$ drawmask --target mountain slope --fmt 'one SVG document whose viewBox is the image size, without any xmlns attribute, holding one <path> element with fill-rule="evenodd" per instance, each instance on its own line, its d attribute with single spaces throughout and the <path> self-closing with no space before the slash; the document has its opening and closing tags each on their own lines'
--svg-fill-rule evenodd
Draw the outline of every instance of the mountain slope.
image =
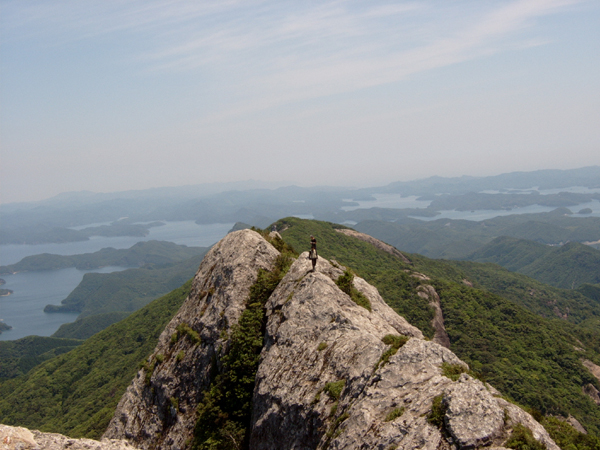
<svg viewBox="0 0 600 450">
<path fill-rule="evenodd" d="M 97 438 L 103 433 L 121 396 L 136 372 L 140 363 L 152 350 L 165 326 L 179 308 L 189 292 L 190 282 L 134 313 L 122 321 L 91 337 L 74 350 L 54 358 L 38 366 L 22 377 L 0 383 L 0 422 L 9 425 L 18 425 L 43 431 L 59 432 L 74 437 L 83 436 Z"/>
<path fill-rule="evenodd" d="M 510 270 L 522 273 L 550 285 L 567 289 L 572 289 L 586 283 L 593 284 L 600 283 L 600 251 L 574 241 L 558 247 L 551 247 L 535 242 L 527 240 L 502 236 L 495 239 L 472 254 L 466 259 L 479 262 L 492 262 L 500 265 Z"/>
<path fill-rule="evenodd" d="M 490 292 L 465 285 L 462 280 L 469 278 L 461 269 L 443 261 L 431 260 L 419 255 L 405 254 L 413 264 L 408 264 L 363 242 L 336 232 L 337 225 L 321 222 L 287 218 L 277 222 L 277 227 L 286 241 L 296 248 L 308 248 L 307 236 L 314 235 L 319 243 L 319 254 L 353 268 L 363 278 L 377 287 L 385 301 L 410 322 L 420 328 L 426 336 L 433 337 L 433 329 L 430 324 L 434 313 L 428 302 L 417 295 L 419 287 L 425 281 L 410 275 L 418 271 L 432 279 L 425 282 L 434 286 L 439 295 L 452 350 L 504 394 L 521 403 L 547 414 L 574 415 L 590 432 L 600 433 L 600 412 L 592 400 L 582 392 L 583 386 L 592 385 L 599 389 L 600 383 L 580 362 L 582 354 L 574 349 L 581 347 L 581 338 L 585 337 L 585 356 L 600 365 L 600 350 L 597 332 L 583 330 L 576 336 L 571 329 L 565 329 L 562 323 L 540 317 L 512 301 Z"/>
<path fill-rule="evenodd" d="M 180 286 L 194 274 L 205 253 L 206 248 L 201 254 L 177 263 L 154 267 L 131 269 L 118 272 L 106 273 L 86 273 L 81 283 L 58 305 L 46 305 L 44 312 L 80 312 L 79 318 L 87 317 L 98 314 L 117 312 L 132 312 L 144 306 L 154 299 Z"/>
<path fill-rule="evenodd" d="M 378 448 L 443 448 L 450 441 L 462 449 L 506 443 L 514 430 L 527 427 L 531 437 L 552 450 L 558 449 L 543 427 L 525 412 L 500 397 L 493 389 L 463 373 L 467 366 L 445 347 L 422 339 L 420 331 L 395 314 L 373 287 L 336 264 L 320 259 L 314 272 L 305 252 L 295 260 L 281 281 L 267 274 L 277 272 L 284 256 L 252 230 L 231 233 L 214 247 L 201 264 L 188 299 L 160 337 L 158 345 L 121 400 L 104 438 L 125 438 L 142 448 L 224 448 L 277 449 Z M 259 335 L 246 336 L 250 322 L 258 325 Z M 267 329 L 263 340 L 260 323 Z"/>
<path fill-rule="evenodd" d="M 563 321 L 543 319 L 509 300 L 463 283 L 466 275 L 463 269 L 417 255 L 404 254 L 404 258 L 336 230 L 345 227 L 321 222 L 289 218 L 278 221 L 277 226 L 286 241 L 299 249 L 309 248 L 309 234 L 317 236 L 319 254 L 335 262 L 319 261 L 316 274 L 308 273 L 306 254 L 300 256 L 284 282 L 269 277 L 267 270 L 243 277 L 242 290 L 236 295 L 227 294 L 231 273 L 207 261 L 186 306 L 179 311 L 177 320 L 164 330 L 165 319 L 149 306 L 86 341 L 82 347 L 43 364 L 24 377 L 0 384 L 0 416 L 22 424 L 41 423 L 45 429 L 97 437 L 113 412 L 118 399 L 111 397 L 110 387 L 127 385 L 122 381 L 135 375 L 137 361 L 150 354 L 123 403 L 138 391 L 138 402 L 146 403 L 154 413 L 140 424 L 160 433 L 160 442 L 181 441 L 178 433 L 164 434 L 169 430 L 192 433 L 198 448 L 209 438 L 222 439 L 229 432 L 244 436 L 242 424 L 248 416 L 248 398 L 252 398 L 254 374 L 246 368 L 257 367 L 265 335 L 267 349 L 297 352 L 298 358 L 281 355 L 286 361 L 311 360 L 323 364 L 325 379 L 310 375 L 312 386 L 304 382 L 302 404 L 307 415 L 303 425 L 316 426 L 314 436 L 322 446 L 350 441 L 358 417 L 369 417 L 374 427 L 392 440 L 396 438 L 384 430 L 399 428 L 405 419 L 416 426 L 410 429 L 437 437 L 428 442 L 438 442 L 439 432 L 425 420 L 440 393 L 451 412 L 441 413 L 447 425 L 457 410 L 451 407 L 453 395 L 462 383 L 481 393 L 494 412 L 501 400 L 487 396 L 470 377 L 451 384 L 441 365 L 445 360 L 457 372 L 460 365 L 443 348 L 431 341 L 413 349 L 419 338 L 412 338 L 403 348 L 394 340 L 381 342 L 383 329 L 365 339 L 370 350 L 362 351 L 358 343 L 349 360 L 343 360 L 337 349 L 356 341 L 348 338 L 362 320 L 385 310 L 381 298 L 427 335 L 435 336 L 431 321 L 435 316 L 430 297 L 422 295 L 431 288 L 438 294 L 452 351 L 507 397 L 547 414 L 572 415 L 596 438 L 600 417 L 597 406 L 582 392 L 584 387 L 598 388 L 600 384 L 580 362 L 582 356 L 599 365 L 597 334 L 577 335 L 562 326 Z M 412 376 L 423 372 L 428 380 L 407 378 L 406 383 L 435 381 L 437 387 L 415 404 L 374 402 L 384 408 L 375 411 L 361 392 L 378 395 L 375 385 L 388 376 L 399 377 L 398 368 L 412 363 Z M 136 429 L 136 415 L 114 415 L 121 433 Z M 272 379 L 284 383 L 309 371 L 288 366 Z M 154 352 L 142 331 L 152 326 L 152 337 L 164 332 Z M 351 273 L 346 274 L 340 264 L 350 267 L 378 288 L 379 293 Z M 390 358 L 378 374 L 384 378 L 370 378 L 380 357 Z M 180 416 L 192 416 L 198 411 L 199 423 L 177 424 Z M 258 371 L 262 387 L 257 391 L 278 393 L 276 384 L 264 389 L 265 373 Z M 352 302 L 361 295 L 369 300 L 373 312 Z M 444 429 L 458 439 L 463 435 L 451 425 Z M 247 258 L 233 267 L 237 272 L 249 266 Z M 264 408 L 256 402 L 257 413 L 269 420 Z M 433 352 L 438 360 L 415 360 Z M 502 427 L 516 425 L 511 413 Z M 296 404 L 293 397 L 279 397 L 288 405 Z M 301 334 L 302 338 L 284 333 L 286 328 Z M 222 254 L 240 253 L 237 245 Z M 193 385 L 182 384 L 174 379 L 190 379 Z M 399 335 L 407 335 L 406 329 L 394 327 Z M 362 358 L 364 363 L 353 370 L 355 362 Z M 252 293 L 251 297 L 239 294 L 246 289 Z M 269 295 L 278 283 L 280 292 Z M 269 333 L 263 335 L 262 319 Z M 350 279 L 350 283 L 341 283 L 340 278 Z M 388 325 L 393 322 L 385 312 Z"/>
</svg>

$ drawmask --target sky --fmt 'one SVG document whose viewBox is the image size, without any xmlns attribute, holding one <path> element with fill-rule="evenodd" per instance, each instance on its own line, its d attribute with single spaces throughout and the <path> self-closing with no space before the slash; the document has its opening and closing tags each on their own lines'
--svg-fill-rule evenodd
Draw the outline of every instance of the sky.
<svg viewBox="0 0 600 450">
<path fill-rule="evenodd" d="M 242 180 L 287 181 L 302 185 L 375 186 L 433 176 L 484 176 L 515 171 L 574 168 L 600 164 L 600 2 L 596 0 L 467 0 L 327 1 L 214 0 L 196 1 L 158 0 L 0 0 L 0 203 L 40 200 L 68 191 L 105 192 Z"/>
</svg>

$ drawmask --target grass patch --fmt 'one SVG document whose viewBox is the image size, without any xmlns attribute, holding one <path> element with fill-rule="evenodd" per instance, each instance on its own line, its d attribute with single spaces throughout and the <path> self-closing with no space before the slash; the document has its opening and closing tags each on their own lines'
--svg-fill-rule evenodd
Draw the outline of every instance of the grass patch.
<svg viewBox="0 0 600 450">
<path fill-rule="evenodd" d="M 546 450 L 546 446 L 542 443 L 536 440 L 533 436 L 531 430 L 527 428 L 520 424 L 515 426 L 509 438 L 504 445 L 505 447 L 517 450 Z"/>
<path fill-rule="evenodd" d="M 332 399 L 339 400 L 342 392 L 345 386 L 346 381 L 344 379 L 334 382 L 329 382 L 324 386 L 323 391 L 327 393 Z"/>
<path fill-rule="evenodd" d="M 394 420 L 397 418 L 402 416 L 406 408 L 402 407 L 400 408 L 396 408 L 386 415 L 385 419 L 384 420 L 385 422 L 389 422 Z"/>
<path fill-rule="evenodd" d="M 318 351 L 322 351 L 328 347 L 328 344 L 326 342 L 322 342 L 318 345 L 317 349 Z"/>
<path fill-rule="evenodd" d="M 171 337 L 171 343 L 173 344 L 179 341 L 180 338 L 186 337 L 195 345 L 200 344 L 201 340 L 199 334 L 194 330 L 186 323 L 181 323 L 177 326 L 176 330 Z"/>
<path fill-rule="evenodd" d="M 427 417 L 427 421 L 431 424 L 441 429 L 444 425 L 444 419 L 447 409 L 447 404 L 443 400 L 443 393 L 433 398 L 432 404 L 431 411 Z"/>
<path fill-rule="evenodd" d="M 376 370 L 384 365 L 388 362 L 390 357 L 394 355 L 398 350 L 401 347 L 411 338 L 401 335 L 394 335 L 390 334 L 383 337 L 381 341 L 385 344 L 390 346 L 382 355 L 379 360 L 375 365 L 374 370 Z"/>
<path fill-rule="evenodd" d="M 467 373 L 467 371 L 462 365 L 458 364 L 452 364 L 445 362 L 441 364 L 442 375 L 447 377 L 454 381 L 457 381 L 462 373 Z"/>
<path fill-rule="evenodd" d="M 336 279 L 336 285 L 352 299 L 357 305 L 361 306 L 366 309 L 370 312 L 372 310 L 370 301 L 367 297 L 355 288 L 353 283 L 354 275 L 349 269 L 346 269 L 344 273 Z"/>
</svg>

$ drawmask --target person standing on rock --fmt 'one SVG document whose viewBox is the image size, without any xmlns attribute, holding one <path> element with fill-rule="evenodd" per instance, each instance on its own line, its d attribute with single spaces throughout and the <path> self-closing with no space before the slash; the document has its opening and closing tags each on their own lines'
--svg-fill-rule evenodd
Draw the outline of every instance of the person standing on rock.
<svg viewBox="0 0 600 450">
<path fill-rule="evenodd" d="M 312 262 L 312 271 L 314 272 L 318 258 L 316 245 L 317 245 L 316 239 L 315 237 L 311 235 L 310 237 L 311 245 L 311 249 L 309 253 L 309 258 Z"/>
</svg>

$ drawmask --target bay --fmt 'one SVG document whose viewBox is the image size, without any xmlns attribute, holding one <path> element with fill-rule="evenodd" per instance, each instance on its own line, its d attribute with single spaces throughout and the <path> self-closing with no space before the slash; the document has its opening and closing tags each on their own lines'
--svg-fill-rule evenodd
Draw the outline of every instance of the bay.
<svg viewBox="0 0 600 450">
<path fill-rule="evenodd" d="M 13 328 L 0 334 L 0 340 L 12 340 L 31 335 L 50 336 L 64 323 L 73 322 L 80 313 L 46 313 L 42 310 L 48 304 L 60 304 L 81 281 L 85 273 L 108 273 L 127 269 L 124 267 L 113 267 L 90 270 L 80 270 L 72 268 L 50 271 L 40 271 L 24 272 L 1 276 L 7 282 L 1 288 L 12 290 L 13 294 L 8 296 L 0 297 L 0 319 Z"/>
<path fill-rule="evenodd" d="M 44 313 L 43 309 L 48 304 L 60 304 L 82 280 L 84 274 L 89 272 L 108 273 L 126 269 L 126 267 L 105 267 L 100 269 L 84 271 L 72 268 L 50 271 L 34 271 L 0 276 L 7 282 L 2 288 L 14 291 L 11 296 L 0 297 L 0 319 L 14 328 L 0 334 L 0 340 L 15 340 L 29 335 L 50 336 L 63 324 L 73 322 L 79 313 Z M 164 226 L 150 228 L 149 234 L 144 237 L 93 237 L 86 241 L 57 244 L 22 245 L 0 245 L 0 266 L 16 263 L 26 256 L 48 253 L 63 255 L 73 255 L 93 252 L 109 247 L 120 249 L 129 248 L 140 241 L 157 240 L 169 241 L 177 244 L 198 247 L 209 247 L 224 237 L 232 227 L 234 223 L 206 224 L 199 225 L 192 221 L 167 222 Z"/>
</svg>

